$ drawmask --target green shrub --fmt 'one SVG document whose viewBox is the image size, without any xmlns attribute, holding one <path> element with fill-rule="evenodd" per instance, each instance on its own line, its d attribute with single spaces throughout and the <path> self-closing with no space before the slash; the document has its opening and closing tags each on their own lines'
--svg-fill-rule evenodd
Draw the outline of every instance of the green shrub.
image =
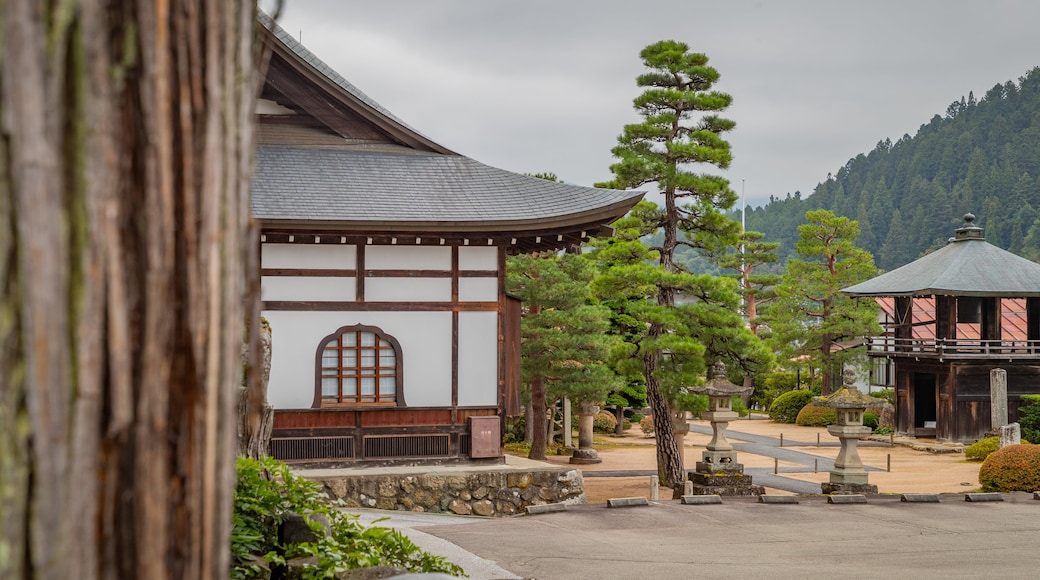
<svg viewBox="0 0 1040 580">
<path fill-rule="evenodd" d="M 1040 489 L 1040 445 L 1024 444 L 1007 446 L 992 453 L 983 463 L 980 469 L 979 478 L 983 491 L 994 492 L 1032 491 Z"/>
<path fill-rule="evenodd" d="M 802 426 L 822 427 L 835 423 L 836 419 L 836 412 L 834 408 L 809 403 L 802 408 L 797 415 L 795 423 Z"/>
<path fill-rule="evenodd" d="M 895 393 L 894 389 L 890 388 L 880 390 L 869 393 L 871 396 L 882 399 L 893 405 L 895 404 Z"/>
<path fill-rule="evenodd" d="M 731 402 L 731 406 L 733 411 L 737 413 L 739 417 L 744 417 L 748 416 L 749 412 L 747 407 L 741 398 L 737 396 L 733 396 Z"/>
<path fill-rule="evenodd" d="M 649 437 L 654 435 L 655 431 L 653 419 L 652 415 L 647 415 L 640 420 L 639 424 L 644 436 Z"/>
<path fill-rule="evenodd" d="M 878 414 L 867 412 L 865 412 L 863 416 L 863 424 L 877 431 L 880 418 Z"/>
<path fill-rule="evenodd" d="M 1019 415 L 1018 422 L 1021 428 L 1021 435 L 1022 439 L 1031 443 L 1040 443 L 1040 395 L 1024 395 L 1021 397 L 1024 403 L 1018 410 Z"/>
<path fill-rule="evenodd" d="M 1000 438 L 995 436 L 981 439 L 965 448 L 965 457 L 970 460 L 983 461 L 992 453 L 999 449 Z"/>
<path fill-rule="evenodd" d="M 751 398 L 751 402 L 756 408 L 769 409 L 774 400 L 783 393 L 796 389 L 797 385 L 797 377 L 796 373 L 788 372 L 773 372 L 754 376 L 754 391 Z"/>
<path fill-rule="evenodd" d="M 637 413 L 633 413 L 627 418 L 630 422 L 634 424 L 640 423 L 645 416 L 645 415 Z"/>
<path fill-rule="evenodd" d="M 894 429 L 889 426 L 880 426 L 875 428 L 874 433 L 880 435 L 885 435 L 894 433 Z"/>
<path fill-rule="evenodd" d="M 624 418 L 622 426 L 622 429 L 625 431 L 629 430 L 633 425 L 633 423 L 630 419 L 626 418 Z"/>
<path fill-rule="evenodd" d="M 769 415 L 771 420 L 780 423 L 795 423 L 799 413 L 804 406 L 810 403 L 813 396 L 812 392 L 808 390 L 794 390 L 782 394 L 775 399 L 769 409 Z"/>
<path fill-rule="evenodd" d="M 261 568 L 251 559 L 257 555 L 270 563 L 284 564 L 287 560 L 303 556 L 316 556 L 317 566 L 303 570 L 303 578 L 325 578 L 349 569 L 377 566 L 399 566 L 414 572 L 438 572 L 459 576 L 464 574 L 461 568 L 443 558 L 425 553 L 397 530 L 375 527 L 366 528 L 357 522 L 357 516 L 334 509 L 320 484 L 292 474 L 287 465 L 270 457 L 257 461 L 239 457 L 233 505 L 231 541 L 231 579 L 260 578 Z M 321 533 L 318 541 L 283 546 L 278 543 L 278 527 L 288 512 L 306 515 L 320 515 L 329 522 L 328 534 Z M 321 525 L 314 523 L 315 532 Z"/>
<path fill-rule="evenodd" d="M 606 411 L 601 411 L 593 417 L 593 431 L 597 433 L 614 434 L 617 424 L 617 420 L 613 413 Z"/>
</svg>

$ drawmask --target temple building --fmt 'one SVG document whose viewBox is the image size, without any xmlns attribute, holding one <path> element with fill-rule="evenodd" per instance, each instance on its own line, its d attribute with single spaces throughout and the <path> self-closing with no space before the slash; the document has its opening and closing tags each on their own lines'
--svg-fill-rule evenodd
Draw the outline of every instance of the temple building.
<svg viewBox="0 0 1040 580">
<path fill-rule="evenodd" d="M 609 226 L 642 198 L 643 192 L 591 188 L 552 182 L 491 167 L 454 152 L 419 133 L 357 89 L 268 19 L 262 19 L 271 56 L 258 107 L 257 147 L 252 210 L 261 227 L 261 308 L 274 333 L 268 399 L 275 408 L 272 456 L 291 461 L 343 463 L 443 462 L 474 459 L 502 461 L 502 417 L 519 406 L 519 302 L 505 293 L 505 260 L 510 254 L 561 249 L 612 232 Z"/>
<path fill-rule="evenodd" d="M 1022 395 L 1040 393 L 1040 265 L 985 242 L 983 229 L 974 224 L 975 216 L 967 214 L 964 223 L 945 247 L 892 271 L 842 291 L 852 296 L 883 297 L 890 301 L 887 333 L 868 342 L 868 355 L 874 359 L 875 375 L 883 370 L 896 392 L 896 431 L 902 434 L 948 441 L 972 442 L 990 432 L 990 371 L 995 368 L 1006 369 L 1009 420 L 1016 421 Z"/>
</svg>

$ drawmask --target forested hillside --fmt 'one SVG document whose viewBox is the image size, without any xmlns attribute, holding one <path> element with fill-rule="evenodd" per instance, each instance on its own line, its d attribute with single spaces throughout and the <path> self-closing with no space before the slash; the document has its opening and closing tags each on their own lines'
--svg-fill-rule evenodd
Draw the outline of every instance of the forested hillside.
<svg viewBox="0 0 1040 580">
<path fill-rule="evenodd" d="M 1040 256 L 1040 68 L 1034 68 L 1016 82 L 995 85 L 979 100 L 973 94 L 952 103 L 943 116 L 936 115 L 913 136 L 905 135 L 897 141 L 883 140 L 870 153 L 858 155 L 816 187 L 811 195 L 803 198 L 799 192 L 781 199 L 772 197 L 768 205 L 747 211 L 747 230 L 764 232 L 767 240 L 782 242 L 779 252 L 784 260 L 791 253 L 807 211 L 821 208 L 858 220 L 862 233 L 856 244 L 874 254 L 879 268 L 890 270 L 944 244 L 967 212 L 976 214 L 989 242 L 1035 260 Z"/>
</svg>

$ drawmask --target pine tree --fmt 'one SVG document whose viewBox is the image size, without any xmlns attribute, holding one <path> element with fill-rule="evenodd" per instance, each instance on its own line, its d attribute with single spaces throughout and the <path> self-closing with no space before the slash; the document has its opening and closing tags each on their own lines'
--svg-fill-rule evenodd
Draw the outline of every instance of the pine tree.
<svg viewBox="0 0 1040 580">
<path fill-rule="evenodd" d="M 751 332 L 757 336 L 759 323 L 758 317 L 758 308 L 775 297 L 774 288 L 781 276 L 762 272 L 760 267 L 777 262 L 779 258 L 775 251 L 779 246 L 779 242 L 763 242 L 764 233 L 747 231 L 740 236 L 739 243 L 731 248 L 733 251 L 723 256 L 719 261 L 720 267 L 737 270 L 738 282 L 744 305 L 744 313 Z M 759 274 L 754 272 L 759 268 Z"/>
<path fill-rule="evenodd" d="M 684 268 L 676 263 L 676 250 L 680 245 L 714 252 L 731 242 L 738 232 L 737 224 L 722 213 L 736 202 L 736 195 L 723 177 L 693 172 L 690 165 L 707 164 L 725 170 L 731 161 L 729 144 L 720 136 L 734 127 L 734 123 L 717 115 L 732 102 L 731 96 L 711 89 L 720 76 L 717 70 L 709 66 L 707 55 L 690 52 L 687 44 L 674 41 L 662 41 L 643 48 L 640 55 L 648 70 L 637 78 L 637 85 L 646 89 L 633 103 L 643 122 L 625 126 L 612 153 L 620 160 L 610 167 L 615 175 L 614 186 L 635 187 L 656 182 L 664 197 L 664 208 L 644 207 L 642 217 L 650 232 L 663 229 L 663 240 L 656 256 L 663 270 L 663 276 L 654 280 L 656 303 L 666 310 L 675 307 L 677 294 L 684 283 L 670 278 L 681 273 Z M 662 353 L 667 347 L 673 357 L 681 354 L 664 344 L 669 342 L 668 329 L 673 315 L 649 320 L 649 338 L 657 347 L 643 353 L 643 373 L 646 379 L 648 400 L 657 425 L 669 424 L 673 415 L 661 386 L 658 372 Z M 656 432 L 660 475 L 663 485 L 676 487 L 685 479 L 682 454 L 670 429 L 657 428 Z"/>
<path fill-rule="evenodd" d="M 866 280 L 876 273 L 872 255 L 854 245 L 859 230 L 856 222 L 844 217 L 837 217 L 827 210 L 817 210 L 806 213 L 808 223 L 799 227 L 800 239 L 797 245 L 797 254 L 805 259 L 790 259 L 781 282 L 776 288 L 777 298 L 769 311 L 769 321 L 778 350 L 789 356 L 808 355 L 822 371 L 822 394 L 829 394 L 837 360 L 832 348 L 842 342 L 878 334 L 877 307 L 873 300 L 851 298 L 841 293 L 841 289 Z"/>
<path fill-rule="evenodd" d="M 597 403 L 602 401 L 609 391 L 621 388 L 622 384 L 606 362 L 616 337 L 608 335 L 610 311 L 604 307 L 588 303 L 588 287 L 596 271 L 582 255 L 568 254 L 557 256 L 550 253 L 539 255 L 519 255 L 510 257 L 507 263 L 507 286 L 509 291 L 523 300 L 523 315 L 521 324 L 522 377 L 531 386 L 530 397 L 532 412 L 529 417 L 539 422 L 533 426 L 533 438 L 529 458 L 545 460 L 547 425 L 540 420 L 546 416 L 546 401 L 566 397 L 578 402 Z"/>
</svg>

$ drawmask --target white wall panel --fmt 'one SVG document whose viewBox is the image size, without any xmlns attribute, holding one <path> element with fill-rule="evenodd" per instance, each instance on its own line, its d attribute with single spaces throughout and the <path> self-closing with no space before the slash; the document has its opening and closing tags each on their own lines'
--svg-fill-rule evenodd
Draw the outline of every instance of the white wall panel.
<svg viewBox="0 0 1040 580">
<path fill-rule="evenodd" d="M 356 269 L 356 249 L 355 245 L 309 244 L 287 244 L 263 243 L 261 260 L 263 268 L 308 269 Z"/>
<path fill-rule="evenodd" d="M 377 326 L 400 342 L 403 367 L 403 388 L 407 406 L 451 406 L 451 312 L 304 312 L 266 311 L 262 313 L 272 326 L 272 358 L 268 397 L 270 403 L 277 409 L 310 408 L 314 399 L 316 353 L 321 340 L 341 327 L 359 324 Z"/>
<path fill-rule="evenodd" d="M 459 264 L 460 270 L 498 270 L 498 253 L 499 251 L 497 247 L 459 247 Z"/>
<path fill-rule="evenodd" d="M 261 299 L 269 301 L 354 301 L 356 297 L 356 280 L 352 277 L 304 277 L 282 276 L 262 276 Z"/>
<path fill-rule="evenodd" d="M 460 312 L 459 317 L 459 367 L 458 372 L 459 382 L 458 405 L 463 406 L 493 406 L 498 404 L 498 320 L 496 312 Z"/>
<path fill-rule="evenodd" d="M 498 300 L 498 278 L 460 278 L 459 283 L 459 301 L 485 301 L 494 302 Z"/>
<path fill-rule="evenodd" d="M 366 302 L 373 302 L 390 301 L 395 302 L 418 301 L 451 301 L 451 280 L 447 278 L 427 278 L 393 277 L 381 278 L 371 277 L 365 279 L 365 292 L 364 297 Z"/>
<path fill-rule="evenodd" d="M 365 246 L 365 268 L 377 270 L 451 270 L 451 247 L 429 247 L 406 245 L 401 245 L 379 246 Z M 414 241 L 414 238 L 402 238 L 402 240 L 410 240 Z"/>
</svg>

